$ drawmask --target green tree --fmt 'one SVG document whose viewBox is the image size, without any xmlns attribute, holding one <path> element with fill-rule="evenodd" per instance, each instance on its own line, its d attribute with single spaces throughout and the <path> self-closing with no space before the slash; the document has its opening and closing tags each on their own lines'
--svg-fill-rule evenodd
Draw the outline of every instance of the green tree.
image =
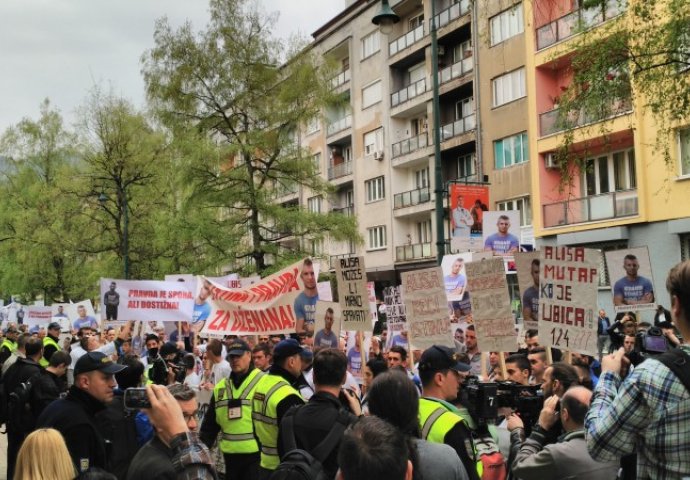
<svg viewBox="0 0 690 480">
<path fill-rule="evenodd" d="M 232 239 L 234 247 L 227 251 L 228 260 L 235 263 L 250 258 L 256 271 L 262 273 L 272 260 L 278 266 L 303 253 L 306 242 L 292 242 L 291 250 L 283 248 L 285 238 L 320 240 L 327 236 L 337 240 L 358 238 L 354 219 L 335 214 L 308 213 L 294 204 L 288 207 L 275 202 L 281 189 L 296 187 L 301 191 L 308 191 L 310 196 L 329 195 L 333 188 L 318 174 L 310 154 L 297 141 L 297 134 L 311 118 L 318 117 L 324 106 L 334 101 L 328 86 L 328 68 L 319 68 L 310 50 L 302 50 L 297 54 L 286 53 L 287 62 L 281 62 L 286 48 L 271 36 L 272 18 L 264 15 L 248 0 L 212 0 L 210 4 L 211 21 L 206 30 L 195 34 L 189 24 L 174 31 L 164 18 L 157 22 L 154 38 L 156 46 L 142 56 L 143 70 L 149 98 L 164 124 L 174 132 L 194 131 L 218 143 L 214 153 L 203 158 L 197 157 L 189 173 L 195 197 L 208 207 L 198 211 L 214 219 L 207 224 L 213 231 L 198 232 L 200 240 L 210 245 L 218 242 L 214 238 Z"/>
</svg>

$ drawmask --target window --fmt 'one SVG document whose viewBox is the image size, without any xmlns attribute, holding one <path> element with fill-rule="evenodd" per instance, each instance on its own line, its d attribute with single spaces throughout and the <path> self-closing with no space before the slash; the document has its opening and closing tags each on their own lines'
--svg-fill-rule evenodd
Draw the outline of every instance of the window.
<svg viewBox="0 0 690 480">
<path fill-rule="evenodd" d="M 520 198 L 514 199 L 501 202 L 497 202 L 497 210 L 502 211 L 507 211 L 520 210 L 520 226 L 523 227 L 532 225 L 532 214 L 530 201 L 530 197 L 522 197 Z"/>
<path fill-rule="evenodd" d="M 420 170 L 415 171 L 415 189 L 421 189 L 429 187 L 429 168 L 427 167 Z"/>
<path fill-rule="evenodd" d="M 456 102 L 456 120 L 457 120 L 471 116 L 474 112 L 474 101 L 473 97 L 469 97 L 459 100 L 461 101 Z"/>
<path fill-rule="evenodd" d="M 529 158 L 528 153 L 528 140 L 527 133 L 523 132 L 514 136 L 508 137 L 494 142 L 495 169 L 500 169 L 505 168 L 522 163 L 527 162 Z"/>
<path fill-rule="evenodd" d="M 470 177 L 476 174 L 476 169 L 475 154 L 469 154 L 467 155 L 463 155 L 458 158 L 457 169 L 457 178 L 461 178 L 459 179 Z"/>
<path fill-rule="evenodd" d="M 362 59 L 366 59 L 376 53 L 380 50 L 380 36 L 378 28 L 370 34 L 362 38 L 361 42 L 362 44 Z"/>
<path fill-rule="evenodd" d="M 420 80 L 426 78 L 426 73 L 425 66 L 424 62 L 416 65 L 408 69 L 407 73 L 408 79 L 408 85 L 411 85 Z"/>
<path fill-rule="evenodd" d="M 417 237 L 420 243 L 432 243 L 432 228 L 431 219 L 429 219 L 424 221 L 416 223 Z"/>
<path fill-rule="evenodd" d="M 318 117 L 313 117 L 308 121 L 307 126 L 307 134 L 312 134 L 319 131 L 320 127 L 320 122 Z"/>
<path fill-rule="evenodd" d="M 362 110 L 382 100 L 382 95 L 381 82 L 382 81 L 378 80 L 373 83 L 367 86 L 362 89 Z"/>
<path fill-rule="evenodd" d="M 377 227 L 367 228 L 368 238 L 368 248 L 369 250 L 386 248 L 387 244 L 386 231 L 386 226 L 375 226 Z"/>
<path fill-rule="evenodd" d="M 467 40 L 453 47 L 453 63 L 457 63 L 468 57 L 472 56 L 473 52 L 472 51 L 472 47 L 471 40 Z"/>
<path fill-rule="evenodd" d="M 311 213 L 321 213 L 322 196 L 316 196 L 314 197 L 308 198 L 307 202 L 308 204 L 308 211 Z"/>
<path fill-rule="evenodd" d="M 491 47 L 523 32 L 524 28 L 522 4 L 520 4 L 495 16 L 490 19 Z"/>
<path fill-rule="evenodd" d="M 323 252 L 323 239 L 310 239 L 312 240 L 308 240 L 308 244 L 309 252 L 310 250 L 312 256 L 320 256 Z"/>
<path fill-rule="evenodd" d="M 366 156 L 373 155 L 377 151 L 383 150 L 383 128 L 378 128 L 378 129 L 368 132 L 364 134 L 364 153 Z"/>
<path fill-rule="evenodd" d="M 420 26 L 424 24 L 424 14 L 420 14 L 416 16 L 409 19 L 408 22 L 409 31 L 411 31 Z"/>
<path fill-rule="evenodd" d="M 314 167 L 314 172 L 318 174 L 319 173 L 321 172 L 321 153 L 317 153 L 312 156 L 312 160 Z"/>
<path fill-rule="evenodd" d="M 381 200 L 385 198 L 385 185 L 384 178 L 385 177 L 382 176 L 366 181 L 365 180 L 366 200 L 367 204 L 368 203 Z"/>
<path fill-rule="evenodd" d="M 417 136 L 427 131 L 427 120 L 426 116 L 410 120 L 410 124 L 411 136 Z"/>
<path fill-rule="evenodd" d="M 493 107 L 497 107 L 522 97 L 526 96 L 525 83 L 525 70 L 523 66 L 522 68 L 513 71 L 498 77 L 492 80 L 493 94 Z"/>
<path fill-rule="evenodd" d="M 685 176 L 690 175 L 690 127 L 683 129 L 678 131 L 679 159 L 680 175 Z"/>
<path fill-rule="evenodd" d="M 582 177 L 582 183 L 583 195 L 590 196 L 604 194 L 616 191 L 622 191 L 636 188 L 636 182 L 634 150 L 628 150 L 600 156 L 585 160 L 585 168 Z"/>
</svg>

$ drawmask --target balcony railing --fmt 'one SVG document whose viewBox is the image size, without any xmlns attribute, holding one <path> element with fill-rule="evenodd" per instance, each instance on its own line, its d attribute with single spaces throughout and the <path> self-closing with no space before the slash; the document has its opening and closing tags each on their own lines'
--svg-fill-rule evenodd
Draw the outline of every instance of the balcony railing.
<svg viewBox="0 0 690 480">
<path fill-rule="evenodd" d="M 394 209 L 398 209 L 429 202 L 431 197 L 429 187 L 422 188 L 400 193 L 394 195 Z"/>
<path fill-rule="evenodd" d="M 462 0 L 458 3 L 455 3 L 438 14 L 434 18 L 437 28 L 441 28 L 454 20 L 470 12 L 470 0 Z"/>
<path fill-rule="evenodd" d="M 414 29 L 399 37 L 395 40 L 389 43 L 389 56 L 392 56 L 419 41 L 425 36 L 424 23 Z"/>
<path fill-rule="evenodd" d="M 332 135 L 336 133 L 344 130 L 351 127 L 352 121 L 352 116 L 348 115 L 331 123 L 327 127 L 327 134 Z"/>
<path fill-rule="evenodd" d="M 589 28 L 593 27 L 619 15 L 626 9 L 626 1 L 622 0 L 607 0 L 605 7 L 602 11 L 600 7 L 588 9 L 579 9 L 569 13 L 539 28 L 536 33 L 537 37 L 537 50 L 541 50 L 566 39 Z"/>
<path fill-rule="evenodd" d="M 427 84 L 426 79 L 423 78 L 410 85 L 398 91 L 391 94 L 391 107 L 394 107 L 398 105 L 414 98 L 421 95 L 427 91 Z"/>
<path fill-rule="evenodd" d="M 428 134 L 425 131 L 425 133 L 412 137 L 403 140 L 392 145 L 392 157 L 395 158 L 429 146 Z"/>
<path fill-rule="evenodd" d="M 349 68 L 341 72 L 337 75 L 331 79 L 331 87 L 336 88 L 350 81 L 351 77 L 351 72 Z"/>
<path fill-rule="evenodd" d="M 638 196 L 636 188 L 574 199 L 550 204 L 543 205 L 544 228 L 553 227 L 632 216 L 638 215 Z"/>
<path fill-rule="evenodd" d="M 454 64 L 443 69 L 439 73 L 439 79 L 441 84 L 448 82 L 454 79 L 459 78 L 467 74 L 472 71 L 474 66 L 473 57 L 471 56 L 466 58 L 461 61 Z"/>
<path fill-rule="evenodd" d="M 347 161 L 340 164 L 334 165 L 329 166 L 328 171 L 328 179 L 330 180 L 342 177 L 348 175 L 352 174 L 352 169 L 353 161 Z"/>
<path fill-rule="evenodd" d="M 420 243 L 418 244 L 412 244 L 401 246 L 396 246 L 396 261 L 408 261 L 428 258 L 432 258 L 432 243 Z"/>
<path fill-rule="evenodd" d="M 341 214 L 345 216 L 350 217 L 354 216 L 354 205 L 348 205 L 350 206 L 342 207 L 336 207 L 332 208 L 332 212 L 335 213 Z"/>
<path fill-rule="evenodd" d="M 442 137 L 442 141 L 445 141 L 449 139 L 467 132 L 474 130 L 476 126 L 476 117 L 474 113 L 470 115 L 462 118 L 450 124 L 443 125 L 441 131 Z"/>
<path fill-rule="evenodd" d="M 583 110 L 572 112 L 565 118 L 561 118 L 560 114 L 560 109 L 557 108 L 547 112 L 540 114 L 539 119 L 541 136 L 545 136 L 569 129 L 601 121 L 608 118 L 628 113 L 632 111 L 632 101 L 629 99 L 615 101 L 608 105 L 604 105 L 596 112 L 587 112 Z"/>
</svg>

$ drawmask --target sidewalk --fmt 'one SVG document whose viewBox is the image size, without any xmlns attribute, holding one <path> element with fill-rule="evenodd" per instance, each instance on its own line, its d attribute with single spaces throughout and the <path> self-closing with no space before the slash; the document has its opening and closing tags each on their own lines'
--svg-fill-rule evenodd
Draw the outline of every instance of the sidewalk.
<svg viewBox="0 0 690 480">
<path fill-rule="evenodd" d="M 6 465 L 7 451 L 7 436 L 0 433 L 0 480 L 6 480 L 7 464 Z M 4 426 L 1 428 L 4 429 Z"/>
</svg>

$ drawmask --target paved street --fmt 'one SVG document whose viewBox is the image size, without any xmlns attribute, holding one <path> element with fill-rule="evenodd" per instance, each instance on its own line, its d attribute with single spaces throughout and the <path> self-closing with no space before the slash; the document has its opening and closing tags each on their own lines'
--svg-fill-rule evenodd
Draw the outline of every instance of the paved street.
<svg viewBox="0 0 690 480">
<path fill-rule="evenodd" d="M 7 436 L 0 433 L 0 480 L 6 480 L 6 474 L 7 468 L 6 464 L 7 446 Z M 4 431 L 4 425 L 2 428 Z"/>
</svg>

